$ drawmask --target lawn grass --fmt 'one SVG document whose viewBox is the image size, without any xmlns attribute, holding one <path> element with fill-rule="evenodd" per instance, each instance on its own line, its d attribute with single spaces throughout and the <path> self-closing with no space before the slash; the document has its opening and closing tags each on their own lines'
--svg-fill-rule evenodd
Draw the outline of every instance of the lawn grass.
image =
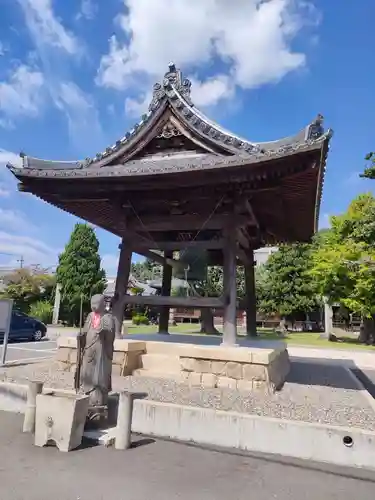
<svg viewBox="0 0 375 500">
<path fill-rule="evenodd" d="M 302 332 L 297 332 L 289 333 L 286 337 L 282 339 L 271 329 L 258 329 L 258 335 L 255 340 L 263 340 L 278 341 L 282 340 L 291 346 L 312 347 L 326 349 L 366 350 L 375 352 L 375 346 L 370 346 L 359 343 L 354 335 L 348 335 L 340 338 L 338 342 L 331 342 L 326 339 L 320 337 L 320 333 Z M 183 323 L 176 326 L 169 326 L 169 333 L 179 333 L 195 335 L 199 335 L 200 325 L 198 324 Z M 158 327 L 155 325 L 142 326 L 129 325 L 127 328 L 129 334 L 153 334 L 158 332 Z M 238 334 L 240 336 L 245 335 L 240 328 Z M 222 329 L 219 327 L 219 331 Z"/>
</svg>

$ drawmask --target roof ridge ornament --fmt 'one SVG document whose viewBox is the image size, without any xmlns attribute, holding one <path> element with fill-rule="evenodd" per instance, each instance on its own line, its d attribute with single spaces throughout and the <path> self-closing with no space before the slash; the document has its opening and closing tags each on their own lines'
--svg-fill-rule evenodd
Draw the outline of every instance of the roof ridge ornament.
<svg viewBox="0 0 375 500">
<path fill-rule="evenodd" d="M 317 116 L 311 123 L 308 127 L 307 135 L 306 139 L 309 140 L 316 140 L 323 136 L 325 132 L 324 129 L 323 125 L 324 121 L 324 117 L 320 112 Z"/>
<path fill-rule="evenodd" d="M 168 69 L 163 78 L 162 84 L 156 83 L 153 88 L 153 95 L 152 100 L 149 106 L 149 111 L 155 111 L 160 105 L 162 100 L 168 95 L 168 91 L 174 90 L 191 106 L 193 105 L 191 98 L 191 81 L 187 78 L 183 77 L 181 70 L 177 69 L 175 63 L 170 63 Z"/>
</svg>

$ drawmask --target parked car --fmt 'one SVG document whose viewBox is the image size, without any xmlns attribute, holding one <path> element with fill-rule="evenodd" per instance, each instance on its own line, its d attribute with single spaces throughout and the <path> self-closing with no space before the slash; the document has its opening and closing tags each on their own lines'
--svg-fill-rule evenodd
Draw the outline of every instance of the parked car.
<svg viewBox="0 0 375 500">
<path fill-rule="evenodd" d="M 46 335 L 47 329 L 46 325 L 37 319 L 31 317 L 17 310 L 13 310 L 11 320 L 9 335 L 9 340 L 15 341 L 16 340 L 30 340 L 39 341 L 43 339 Z M 0 332 L 0 339 L 4 339 L 4 332 Z"/>
</svg>

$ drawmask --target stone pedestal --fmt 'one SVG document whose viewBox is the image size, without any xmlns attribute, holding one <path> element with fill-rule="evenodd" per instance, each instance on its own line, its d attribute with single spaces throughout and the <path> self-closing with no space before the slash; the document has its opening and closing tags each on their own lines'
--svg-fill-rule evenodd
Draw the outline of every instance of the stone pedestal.
<svg viewBox="0 0 375 500">
<path fill-rule="evenodd" d="M 288 352 L 284 343 L 279 343 L 273 347 L 267 348 L 252 346 L 247 347 L 219 346 L 205 346 L 183 343 L 130 340 L 115 340 L 112 368 L 112 375 L 117 376 L 126 376 L 130 375 L 166 378 L 192 386 L 201 386 L 209 388 L 224 387 L 246 391 L 257 389 L 269 391 L 280 389 L 285 381 L 290 369 L 290 362 Z M 62 369 L 68 371 L 75 371 L 76 350 L 77 338 L 59 337 L 57 359 Z"/>
<path fill-rule="evenodd" d="M 89 396 L 82 395 L 60 391 L 52 391 L 48 393 L 36 395 L 36 404 L 35 445 L 41 447 L 45 446 L 49 441 L 53 441 L 60 451 L 68 452 L 80 446 L 82 439 L 89 406 Z"/>
</svg>

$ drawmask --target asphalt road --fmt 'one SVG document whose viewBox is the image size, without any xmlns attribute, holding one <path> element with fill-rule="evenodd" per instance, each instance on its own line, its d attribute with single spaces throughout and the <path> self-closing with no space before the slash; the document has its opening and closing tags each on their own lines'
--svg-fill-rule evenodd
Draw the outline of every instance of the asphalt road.
<svg viewBox="0 0 375 500">
<path fill-rule="evenodd" d="M 29 361 L 41 360 L 45 358 L 47 359 L 51 357 L 55 354 L 57 347 L 56 340 L 43 340 L 38 342 L 13 342 L 8 344 L 7 349 L 6 358 L 6 362 Z M 4 348 L 1 344 L 0 351 Z"/>
<path fill-rule="evenodd" d="M 122 452 L 99 446 L 87 447 L 68 453 L 59 452 L 55 447 L 37 448 L 33 446 L 31 436 L 21 434 L 22 416 L 0 412 L 0 447 L 6 454 L 0 464 L 0 500 L 108 500 L 163 500 L 167 499 L 192 500 L 256 500 L 307 500 L 325 499 L 350 500 L 357 498 L 364 500 L 373 500 L 375 487 L 375 473 L 359 470 L 337 468 L 298 461 L 285 463 L 282 458 L 239 455 L 207 450 L 191 446 L 137 437 L 138 447 Z"/>
</svg>

